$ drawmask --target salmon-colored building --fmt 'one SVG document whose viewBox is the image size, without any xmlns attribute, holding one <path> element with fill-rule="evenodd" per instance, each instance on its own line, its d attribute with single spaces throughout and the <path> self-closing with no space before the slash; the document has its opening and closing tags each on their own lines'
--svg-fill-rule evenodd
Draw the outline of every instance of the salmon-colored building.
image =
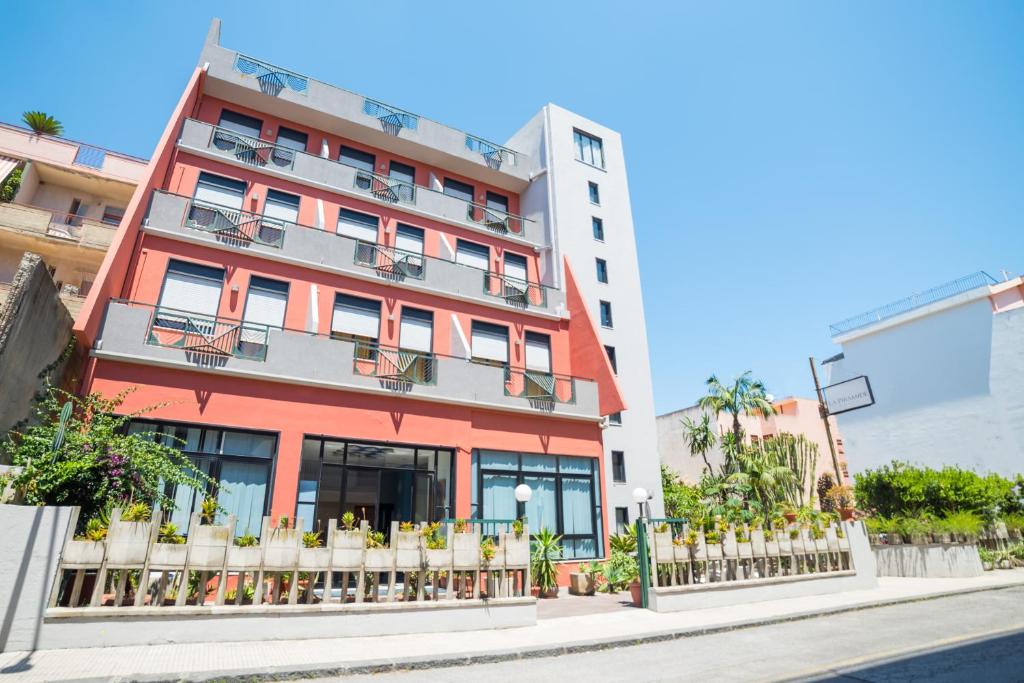
<svg viewBox="0 0 1024 683">
<path fill-rule="evenodd" d="M 215 20 L 199 62 L 167 125 L 75 325 L 89 354 L 82 390 L 110 395 L 134 386 L 124 410 L 156 406 L 131 428 L 173 435 L 197 467 L 217 479 L 220 506 L 238 517 L 238 533 L 258 533 L 262 515 L 300 517 L 307 528 L 323 527 L 347 511 L 385 531 L 393 520 L 418 522 L 451 518 L 508 519 L 526 514 L 532 530 L 544 526 L 562 534 L 566 559 L 600 558 L 606 551 L 607 533 L 602 436 L 606 416 L 626 409 L 615 376 L 567 261 L 554 261 L 544 215 L 522 215 L 521 198 L 539 171 L 528 156 L 407 112 L 223 48 Z M 173 519 L 183 528 L 199 497 L 181 490 Z M 513 491 L 522 482 L 533 490 L 529 503 L 517 503 Z"/>
</svg>

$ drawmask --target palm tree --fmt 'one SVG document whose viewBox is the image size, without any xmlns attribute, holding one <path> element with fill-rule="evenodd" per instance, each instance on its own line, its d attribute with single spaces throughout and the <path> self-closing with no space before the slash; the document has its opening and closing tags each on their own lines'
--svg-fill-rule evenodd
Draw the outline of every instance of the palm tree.
<svg viewBox="0 0 1024 683">
<path fill-rule="evenodd" d="M 684 430 L 684 438 L 687 442 L 692 457 L 700 456 L 704 461 L 708 473 L 712 474 L 713 470 L 707 456 L 708 451 L 715 446 L 716 440 L 714 431 L 711 427 L 709 414 L 705 412 L 699 421 L 693 421 L 688 415 L 682 419 Z"/>
<path fill-rule="evenodd" d="M 63 126 L 60 121 L 49 115 L 41 111 L 27 111 L 23 113 L 22 120 L 34 133 L 58 136 L 63 133 Z"/>
<path fill-rule="evenodd" d="M 741 449 L 736 453 L 736 463 L 738 471 L 728 476 L 729 483 L 749 486 L 751 493 L 751 497 L 760 503 L 764 510 L 772 510 L 781 503 L 788 502 L 789 495 L 798 481 L 797 474 L 788 465 L 783 454 L 774 449 L 759 445 Z"/>
<path fill-rule="evenodd" d="M 767 416 L 775 414 L 775 410 L 768 398 L 766 390 L 762 382 L 751 378 L 751 371 L 748 370 L 735 379 L 730 386 L 723 385 L 714 374 L 706 381 L 707 395 L 701 398 L 698 405 L 716 415 L 725 412 L 732 416 L 732 433 L 735 445 L 742 443 L 742 429 L 739 418 L 740 414 L 752 415 L 759 414 Z"/>
</svg>

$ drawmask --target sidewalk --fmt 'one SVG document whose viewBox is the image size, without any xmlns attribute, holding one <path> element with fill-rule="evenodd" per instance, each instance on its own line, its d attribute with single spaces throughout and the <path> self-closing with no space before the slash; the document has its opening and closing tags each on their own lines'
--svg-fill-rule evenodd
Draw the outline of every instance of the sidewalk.
<svg viewBox="0 0 1024 683">
<path fill-rule="evenodd" d="M 259 643 L 200 644 L 61 650 L 0 654 L 0 676 L 5 683 L 30 681 L 105 680 L 109 679 L 153 681 L 275 677 L 294 671 L 325 675 L 466 663 L 473 660 L 491 660 L 548 655 L 692 635 L 961 593 L 1024 585 L 1024 569 L 987 572 L 981 577 L 966 579 L 914 579 L 880 578 L 877 589 L 669 614 L 631 608 L 589 615 L 542 619 L 533 627 L 492 631 L 293 641 L 271 640 Z M 273 635 L 273 624 L 268 622 L 268 635 Z"/>
</svg>

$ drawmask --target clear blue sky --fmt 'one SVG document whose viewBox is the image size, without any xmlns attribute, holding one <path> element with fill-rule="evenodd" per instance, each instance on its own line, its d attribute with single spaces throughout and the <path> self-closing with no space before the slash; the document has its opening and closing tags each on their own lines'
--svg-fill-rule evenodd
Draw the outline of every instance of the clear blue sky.
<svg viewBox="0 0 1024 683">
<path fill-rule="evenodd" d="M 223 44 L 489 138 L 504 140 L 546 102 L 555 102 L 623 132 L 643 278 L 657 409 L 661 413 L 694 402 L 710 372 L 727 377 L 751 368 L 777 396 L 812 392 L 806 357 L 832 355 L 827 323 L 976 270 L 1024 270 L 1024 2 L 814 2 L 688 3 L 672 2 L 391 2 L 382 3 L 147 2 L 15 3 L 5 9 L 5 75 L 0 120 L 16 123 L 24 109 L 43 109 L 65 122 L 67 136 L 147 157 L 195 63 L 212 14 L 224 19 Z"/>
</svg>

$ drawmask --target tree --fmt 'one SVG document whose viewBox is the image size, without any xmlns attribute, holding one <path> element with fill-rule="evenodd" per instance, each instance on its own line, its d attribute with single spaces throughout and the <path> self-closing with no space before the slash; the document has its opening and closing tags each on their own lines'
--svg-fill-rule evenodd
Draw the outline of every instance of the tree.
<svg viewBox="0 0 1024 683">
<path fill-rule="evenodd" d="M 743 433 L 739 418 L 740 414 L 751 415 L 760 414 L 764 416 L 775 415 L 775 410 L 768 398 L 766 390 L 762 382 L 751 378 L 751 371 L 748 370 L 735 379 L 730 386 L 722 384 L 716 376 L 712 375 L 706 382 L 707 394 L 699 400 L 698 405 L 716 415 L 725 412 L 732 416 L 732 435 L 738 451 L 738 445 L 742 443 Z"/>
<path fill-rule="evenodd" d="M 187 457 L 174 447 L 156 440 L 152 433 L 127 433 L 126 426 L 131 419 L 154 408 L 149 408 L 127 415 L 116 414 L 131 389 L 125 390 L 109 400 L 96 393 L 81 398 L 51 387 L 35 406 L 36 424 L 21 432 L 13 430 L 0 448 L 0 453 L 16 468 L 0 478 L 0 491 L 9 483 L 26 505 L 80 505 L 82 523 L 112 507 L 139 501 L 168 510 L 175 509 L 174 499 L 167 495 L 169 487 L 181 485 L 205 492 L 211 481 L 207 476 L 193 469 Z M 54 452 L 55 438 L 60 430 L 60 412 L 65 401 L 70 401 L 73 408 L 65 427 L 62 445 Z"/>
<path fill-rule="evenodd" d="M 62 123 L 53 117 L 41 111 L 25 111 L 22 116 L 22 120 L 34 133 L 58 136 L 63 133 L 63 127 Z"/>
<path fill-rule="evenodd" d="M 693 421 L 688 415 L 682 419 L 684 430 L 684 438 L 687 442 L 692 457 L 701 456 L 704 462 L 708 473 L 712 473 L 712 467 L 707 457 L 707 453 L 714 447 L 716 440 L 714 431 L 711 427 L 709 413 L 704 413 L 699 421 Z"/>
<path fill-rule="evenodd" d="M 666 516 L 670 518 L 684 518 L 694 522 L 705 516 L 699 488 L 685 483 L 667 466 L 661 465 L 661 476 L 664 504 Z"/>
</svg>

